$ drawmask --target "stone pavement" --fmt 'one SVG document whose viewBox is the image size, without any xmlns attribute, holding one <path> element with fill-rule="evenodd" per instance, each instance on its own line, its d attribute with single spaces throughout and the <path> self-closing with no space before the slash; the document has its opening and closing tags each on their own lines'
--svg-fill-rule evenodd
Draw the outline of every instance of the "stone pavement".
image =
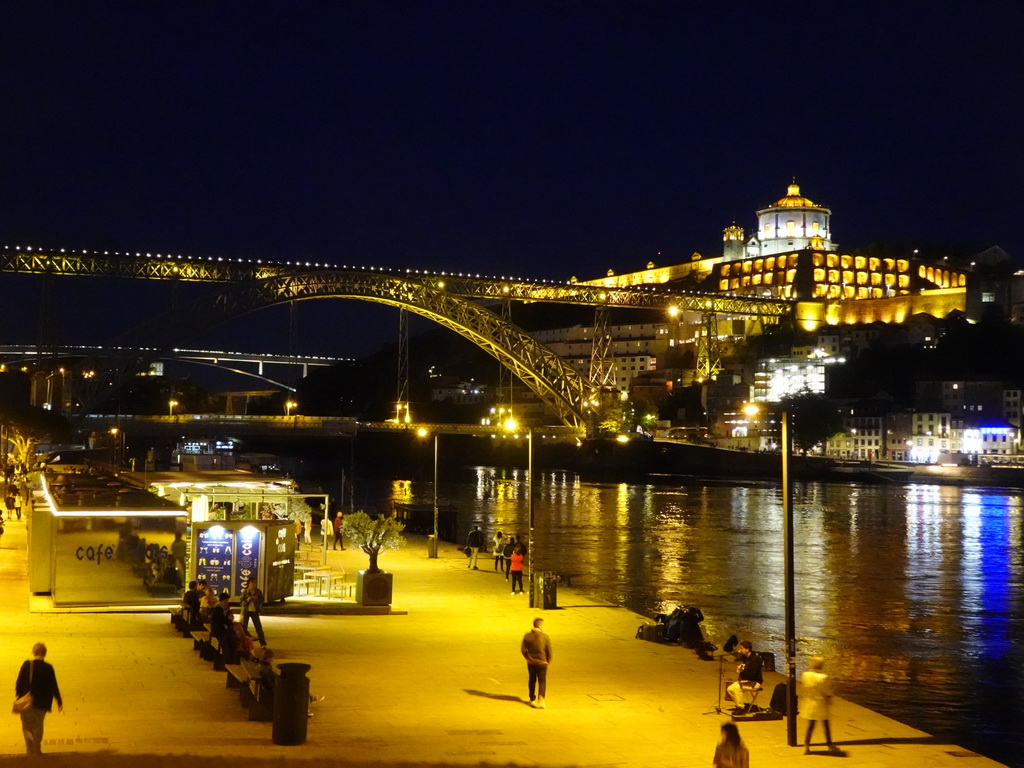
<svg viewBox="0 0 1024 768">
<path fill-rule="evenodd" d="M 642 617 L 561 587 L 558 611 L 530 610 L 526 596 L 510 596 L 508 583 L 482 557 L 480 571 L 468 570 L 465 556 L 452 545 L 442 545 L 439 560 L 427 559 L 425 540 L 410 535 L 407 548 L 381 556 L 381 566 L 395 574 L 394 615 L 269 615 L 263 620 L 268 641 L 280 660 L 309 662 L 312 691 L 327 697 L 314 707 L 305 745 L 285 747 L 272 744 L 270 723 L 248 722 L 223 674 L 214 672 L 171 627 L 166 613 L 31 611 L 26 578 L 25 523 L 12 522 L 0 542 L 0 669 L 6 670 L 12 696 L 17 669 L 35 641 L 46 641 L 65 700 L 65 713 L 47 716 L 45 751 L 51 764 L 74 766 L 196 766 L 205 757 L 271 764 L 309 760 L 333 764 L 608 766 L 674 768 L 709 765 L 724 715 L 706 714 L 717 702 L 718 664 L 699 661 L 691 650 L 633 639 Z M 841 699 L 834 708 L 833 733 L 851 767 L 987 768 L 998 764 Z M 543 613 L 555 654 L 549 677 L 548 709 L 536 710 L 526 704 L 526 669 L 517 649 L 534 616 Z M 791 763 L 814 760 L 787 746 L 784 720 L 739 724 L 754 767 L 789 768 Z M 0 733 L 0 759 L 23 755 L 24 748 L 16 717 Z M 352 571 L 365 567 L 366 555 L 351 549 L 330 553 L 331 562 Z M 780 676 L 765 682 L 765 701 Z"/>
</svg>

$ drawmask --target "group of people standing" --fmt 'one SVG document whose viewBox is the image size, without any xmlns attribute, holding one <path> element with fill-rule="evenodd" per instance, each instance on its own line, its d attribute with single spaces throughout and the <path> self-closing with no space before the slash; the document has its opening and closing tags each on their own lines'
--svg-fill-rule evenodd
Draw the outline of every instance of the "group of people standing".
<svg viewBox="0 0 1024 768">
<path fill-rule="evenodd" d="M 511 580 L 511 594 L 523 594 L 523 582 L 524 563 L 527 550 L 526 538 L 515 535 L 507 537 L 499 529 L 492 538 L 492 546 L 494 570 L 500 572 L 504 570 L 506 582 Z M 467 538 L 466 548 L 468 558 L 467 567 L 478 571 L 478 558 L 484 543 L 484 535 L 479 526 L 475 526 Z"/>
<path fill-rule="evenodd" d="M 6 489 L 4 499 L 4 507 L 6 510 L 6 520 L 9 522 L 16 517 L 20 522 L 22 515 L 22 507 L 23 501 L 16 482 L 8 478 L 6 485 Z M 0 509 L 0 538 L 2 538 L 4 532 L 4 509 Z"/>
</svg>

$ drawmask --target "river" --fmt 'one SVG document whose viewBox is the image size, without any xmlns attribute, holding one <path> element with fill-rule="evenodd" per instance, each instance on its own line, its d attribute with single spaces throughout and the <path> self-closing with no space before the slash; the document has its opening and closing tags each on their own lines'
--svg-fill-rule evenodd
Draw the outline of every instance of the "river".
<svg viewBox="0 0 1024 768">
<path fill-rule="evenodd" d="M 1003 490 L 922 485 L 892 486 L 798 483 L 794 486 L 796 615 L 799 671 L 813 655 L 823 656 L 840 695 L 951 742 L 1019 768 L 1024 768 L 1024 644 L 1024 603 L 1021 495 Z M 535 568 L 573 574 L 573 586 L 651 617 L 681 604 L 701 607 L 710 639 L 721 647 L 731 633 L 752 640 L 756 650 L 774 651 L 780 672 L 784 667 L 782 500 L 778 483 L 698 480 L 676 486 L 582 483 L 571 472 L 539 472 L 535 497 Z M 439 485 L 439 501 L 457 506 L 460 537 L 475 523 L 490 536 L 494 530 L 525 534 L 528 530 L 525 471 L 479 467 Z M 388 510 L 393 501 L 432 503 L 432 483 L 421 480 L 362 480 L 355 495 L 359 504 Z"/>
</svg>

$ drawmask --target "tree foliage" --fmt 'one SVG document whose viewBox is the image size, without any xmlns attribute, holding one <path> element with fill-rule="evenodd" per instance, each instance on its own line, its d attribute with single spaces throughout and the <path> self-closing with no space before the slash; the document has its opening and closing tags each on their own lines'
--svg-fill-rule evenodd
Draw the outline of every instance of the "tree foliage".
<svg viewBox="0 0 1024 768">
<path fill-rule="evenodd" d="M 790 431 L 793 442 L 803 454 L 843 430 L 842 418 L 834 402 L 824 395 L 804 391 L 784 399 L 781 404 L 790 417 Z"/>
<path fill-rule="evenodd" d="M 401 548 L 407 541 L 401 534 L 405 526 L 394 518 L 381 515 L 373 519 L 364 512 L 356 512 L 345 516 L 343 520 L 343 532 L 353 545 L 363 550 L 369 557 L 369 565 L 368 572 L 375 573 L 379 571 L 377 560 L 381 551 Z"/>
<path fill-rule="evenodd" d="M 70 432 L 70 425 L 64 417 L 54 412 L 40 407 L 25 405 L 16 406 L 0 405 L 0 421 L 8 426 L 9 448 L 13 462 L 27 467 L 32 464 L 36 444 L 45 441 L 58 442 L 68 439 Z"/>
</svg>

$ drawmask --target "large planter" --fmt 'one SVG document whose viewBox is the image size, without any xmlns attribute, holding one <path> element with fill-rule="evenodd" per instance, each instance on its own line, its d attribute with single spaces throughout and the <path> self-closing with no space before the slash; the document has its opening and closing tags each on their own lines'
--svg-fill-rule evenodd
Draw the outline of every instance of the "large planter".
<svg viewBox="0 0 1024 768">
<path fill-rule="evenodd" d="M 392 601 L 393 581 L 393 574 L 385 571 L 380 571 L 373 573 L 366 571 L 358 571 L 356 585 L 356 602 L 362 605 L 390 605 Z"/>
</svg>

